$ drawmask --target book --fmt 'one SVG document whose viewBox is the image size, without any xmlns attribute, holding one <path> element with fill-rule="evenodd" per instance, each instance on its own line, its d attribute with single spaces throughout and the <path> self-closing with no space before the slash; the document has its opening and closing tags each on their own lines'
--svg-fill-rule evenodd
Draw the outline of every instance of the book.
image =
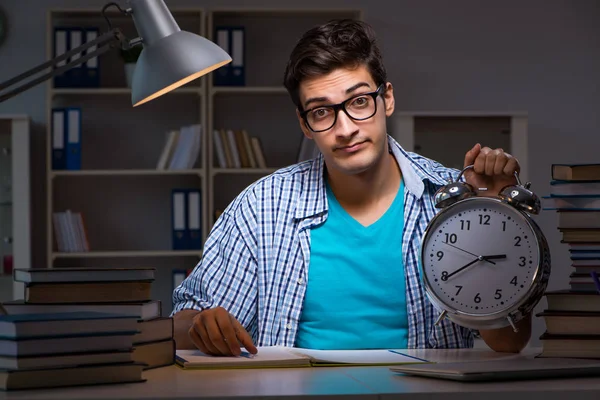
<svg viewBox="0 0 600 400">
<path fill-rule="evenodd" d="M 555 335 L 600 335 L 600 312 L 558 311 L 546 310 L 535 315 L 544 318 L 547 333 Z"/>
<path fill-rule="evenodd" d="M 271 368 L 294 367 L 329 366 L 386 365 L 396 365 L 414 363 L 424 363 L 428 361 L 404 354 L 399 350 L 390 349 L 372 350 L 318 350 L 277 346 L 258 347 L 257 355 L 250 355 L 243 348 L 242 357 L 231 357 L 211 356 L 203 353 L 199 350 L 176 350 L 176 364 L 185 369 L 247 368 Z"/>
<path fill-rule="evenodd" d="M 42 355 L 110 351 L 131 349 L 133 347 L 132 340 L 134 332 L 129 333 L 107 334 L 64 337 L 46 338 L 28 338 L 24 340 L 12 340 L 0 338 L 0 356 L 10 356 L 14 357 L 25 356 L 38 356 Z"/>
<path fill-rule="evenodd" d="M 546 332 L 539 337 L 542 342 L 542 351 L 537 357 L 560 357 L 583 358 L 600 358 L 600 335 L 553 335 Z"/>
<path fill-rule="evenodd" d="M 138 323 L 136 317 L 125 316 L 107 313 L 89 312 L 72 312 L 70 313 L 35 314 L 7 315 L 0 315 L 0 339 L 20 339 L 40 337 L 59 337 L 63 336 L 112 334 L 118 332 L 136 332 Z"/>
<path fill-rule="evenodd" d="M 559 230 L 562 234 L 562 240 L 567 243 L 584 242 L 600 242 L 600 229 L 588 228 L 580 228 L 582 229 L 574 228 L 559 228 Z"/>
<path fill-rule="evenodd" d="M 102 312 L 120 314 L 126 316 L 133 316 L 140 320 L 150 320 L 161 316 L 161 303 L 158 299 L 147 302 L 133 303 L 90 303 L 68 304 L 49 304 L 27 303 L 22 300 L 11 300 L 1 304 L 8 314 L 30 314 L 74 312 Z"/>
<path fill-rule="evenodd" d="M 124 281 L 120 282 L 73 282 L 61 283 L 57 282 L 47 283 L 36 283 L 28 284 L 25 288 L 25 301 L 33 303 L 52 303 L 111 302 L 142 302 L 151 300 L 151 291 L 152 281 Z"/>
<path fill-rule="evenodd" d="M 568 290 L 557 290 L 555 291 L 549 291 L 545 293 L 546 301 L 547 299 L 548 310 L 555 311 L 571 311 L 592 312 L 596 312 L 600 313 L 600 294 L 593 292 L 575 292 Z"/>
<path fill-rule="evenodd" d="M 23 389 L 44 388 L 99 384 L 144 382 L 142 375 L 144 365 L 133 363 L 120 363 L 118 364 L 92 365 L 61 368 L 26 370 L 12 370 L 0 371 L 0 389 L 4 390 Z"/>
<path fill-rule="evenodd" d="M 155 268 L 86 268 L 64 267 L 58 267 L 54 268 L 43 268 L 15 269 L 13 272 L 14 281 L 27 283 L 58 282 L 66 283 L 67 282 L 132 281 L 155 280 Z"/>
<path fill-rule="evenodd" d="M 596 211 L 600 210 L 600 196 L 588 195 L 558 196 L 542 196 L 542 206 L 544 210 L 585 210 Z"/>
<path fill-rule="evenodd" d="M 175 341 L 171 339 L 136 345 L 135 344 L 133 352 L 133 361 L 140 363 L 145 364 L 144 369 L 151 369 L 174 364 L 175 360 Z"/>
<path fill-rule="evenodd" d="M 558 214 L 558 228 L 593 228 L 600 229 L 600 211 L 576 210 L 562 210 Z"/>
<path fill-rule="evenodd" d="M 155 342 L 172 338 L 174 334 L 174 326 L 173 319 L 169 317 L 163 317 L 145 321 L 139 321 L 137 324 L 137 331 L 139 332 L 134 335 L 133 340 L 133 344 L 139 344 Z"/>
<path fill-rule="evenodd" d="M 580 195 L 600 195 L 600 181 L 550 181 L 550 194 L 557 196 Z"/>
<path fill-rule="evenodd" d="M 600 180 L 600 164 L 552 164 L 551 169 L 552 180 L 579 181 L 587 181 Z"/>
<path fill-rule="evenodd" d="M 0 356 L 0 370 L 46 369 L 59 367 L 76 366 L 99 364 L 105 364 L 133 362 L 132 349 L 103 352 L 91 352 L 70 354 L 47 355 L 18 357 Z"/>
</svg>

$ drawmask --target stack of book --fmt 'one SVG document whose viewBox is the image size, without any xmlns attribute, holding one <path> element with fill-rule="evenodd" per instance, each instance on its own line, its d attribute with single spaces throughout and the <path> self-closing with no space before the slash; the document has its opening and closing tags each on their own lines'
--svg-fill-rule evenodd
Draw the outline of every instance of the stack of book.
<svg viewBox="0 0 600 400">
<path fill-rule="evenodd" d="M 143 364 L 135 363 L 131 352 L 137 321 L 135 317 L 124 316 L 116 314 L 92 312 L 64 312 L 55 313 L 8 315 L 0 315 L 0 389 L 5 390 L 111 383 L 134 382 L 143 381 L 142 376 Z"/>
<path fill-rule="evenodd" d="M 151 299 L 151 289 L 155 276 L 155 268 L 41 268 L 39 269 L 14 269 L 13 276 L 15 281 L 23 282 L 25 286 L 24 299 L 2 303 L 4 310 L 10 317 L 57 314 L 70 313 L 98 313 L 111 314 L 129 318 L 134 321 L 133 332 L 129 338 L 130 357 L 133 362 L 143 364 L 144 369 L 154 368 L 174 364 L 175 358 L 175 343 L 173 339 L 173 322 L 171 318 L 162 317 L 160 301 Z M 68 349 L 69 343 L 64 347 Z"/>
<path fill-rule="evenodd" d="M 551 291 L 545 292 L 548 308 L 538 315 L 544 318 L 546 325 L 546 331 L 541 337 L 543 348 L 541 357 L 559 357 L 600 358 L 600 283 L 597 278 L 600 273 L 600 164 L 553 164 L 552 169 L 551 194 L 543 197 L 543 209 L 556 211 L 558 215 L 558 228 L 562 235 L 561 242 L 568 245 L 570 257 L 569 289 Z"/>
</svg>

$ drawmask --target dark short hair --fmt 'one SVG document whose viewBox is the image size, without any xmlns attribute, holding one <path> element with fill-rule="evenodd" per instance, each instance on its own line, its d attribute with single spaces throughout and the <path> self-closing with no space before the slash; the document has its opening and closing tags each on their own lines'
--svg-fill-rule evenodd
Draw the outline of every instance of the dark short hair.
<svg viewBox="0 0 600 400">
<path fill-rule="evenodd" d="M 366 65 L 377 87 L 387 82 L 387 76 L 380 50 L 377 43 L 374 31 L 370 25 L 362 21 L 347 19 L 336 19 L 308 30 L 298 41 L 291 54 L 284 75 L 284 84 L 297 108 L 301 111 L 303 110 L 299 96 L 299 85 L 304 79 L 321 76 L 329 73 L 338 68 L 351 68 Z"/>
</svg>

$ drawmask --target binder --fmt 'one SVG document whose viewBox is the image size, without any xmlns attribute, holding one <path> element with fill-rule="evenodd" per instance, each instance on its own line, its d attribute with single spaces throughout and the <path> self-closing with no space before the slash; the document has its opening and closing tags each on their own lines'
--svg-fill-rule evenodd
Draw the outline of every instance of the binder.
<svg viewBox="0 0 600 400">
<path fill-rule="evenodd" d="M 98 56 L 92 58 L 85 62 L 83 68 L 84 74 L 84 79 L 83 86 L 88 87 L 100 87 L 99 65 Z M 87 43 L 97 38 L 99 34 L 99 28 L 87 28 L 85 31 L 85 42 Z M 96 50 L 98 46 L 92 46 L 87 49 L 85 54 L 90 54 Z"/>
<path fill-rule="evenodd" d="M 188 191 L 187 214 L 188 230 L 189 234 L 188 249 L 202 249 L 201 208 L 201 194 L 200 190 L 195 190 L 193 189 Z"/>
<path fill-rule="evenodd" d="M 52 111 L 52 170 L 64 170 L 66 167 L 65 144 L 65 110 L 61 108 L 53 108 Z"/>
<path fill-rule="evenodd" d="M 66 141 L 66 170 L 81 170 L 81 108 L 75 107 L 70 107 L 66 109 L 66 130 L 67 134 Z"/>
<path fill-rule="evenodd" d="M 230 79 L 232 68 L 231 63 L 229 63 L 219 68 L 213 72 L 213 82 L 214 86 L 226 86 L 230 85 Z M 227 53 L 231 55 L 230 46 L 230 29 L 227 27 L 216 27 L 215 33 L 216 43 L 221 48 Z"/>
<path fill-rule="evenodd" d="M 172 250 L 186 250 L 188 247 L 187 214 L 186 210 L 187 208 L 187 190 L 181 189 L 172 189 Z"/>
<path fill-rule="evenodd" d="M 54 57 L 64 54 L 68 50 L 69 42 L 69 37 L 68 30 L 65 28 L 58 27 L 54 29 Z M 54 87 L 69 87 L 70 82 L 69 75 L 68 71 L 60 75 L 54 76 Z M 57 63 L 57 68 L 66 65 L 68 59 L 67 59 Z"/>
<path fill-rule="evenodd" d="M 72 87 L 81 87 L 85 86 L 85 79 L 83 67 L 83 64 L 79 64 L 70 69 L 67 73 L 69 76 L 69 85 Z M 77 28 L 73 28 L 68 30 L 69 35 L 68 46 L 69 50 L 77 48 L 83 44 L 83 36 L 84 32 L 83 29 Z M 78 53 L 70 56 L 69 62 L 74 61 L 80 58 L 82 54 Z"/>
<path fill-rule="evenodd" d="M 230 84 L 236 86 L 245 86 L 245 31 L 243 27 L 235 27 L 231 29 L 231 43 L 232 55 Z"/>
</svg>

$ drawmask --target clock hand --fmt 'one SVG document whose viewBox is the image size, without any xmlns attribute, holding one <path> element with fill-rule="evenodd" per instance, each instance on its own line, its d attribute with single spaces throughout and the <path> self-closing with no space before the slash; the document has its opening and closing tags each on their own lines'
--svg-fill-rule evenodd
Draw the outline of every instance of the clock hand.
<svg viewBox="0 0 600 400">
<path fill-rule="evenodd" d="M 508 257 L 504 254 L 500 255 L 495 255 L 483 256 L 483 259 L 487 261 L 487 260 L 494 259 L 505 259 Z"/>
<path fill-rule="evenodd" d="M 482 257 L 478 255 L 470 252 L 459 247 L 453 245 L 449 243 L 444 243 L 452 247 L 479 258 L 481 258 Z M 487 259 L 489 257 L 483 257 L 482 260 L 488 262 L 492 264 L 494 264 L 496 263 L 492 261 Z"/>
<path fill-rule="evenodd" d="M 480 259 L 479 257 L 474 260 L 470 262 L 458 269 L 451 273 L 446 276 L 446 280 L 453 276 L 454 275 L 462 271 L 472 265 L 481 260 Z"/>
</svg>

